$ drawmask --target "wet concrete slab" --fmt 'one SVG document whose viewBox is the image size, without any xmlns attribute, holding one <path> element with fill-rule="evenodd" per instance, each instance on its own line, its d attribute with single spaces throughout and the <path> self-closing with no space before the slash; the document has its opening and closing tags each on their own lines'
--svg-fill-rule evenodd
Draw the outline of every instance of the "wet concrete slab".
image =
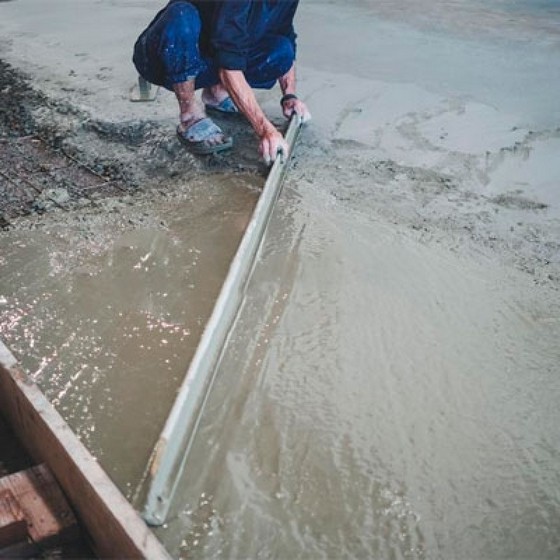
<svg viewBox="0 0 560 560">
<path fill-rule="evenodd" d="M 347 204 L 334 204 L 324 192 L 296 187 L 282 198 L 221 364 L 188 459 L 168 523 L 156 532 L 174 556 L 184 558 L 312 558 L 481 558 L 514 557 L 554 558 L 560 544 L 555 528 L 560 517 L 557 461 L 560 387 L 558 382 L 560 311 L 550 290 L 535 288 L 530 278 L 487 260 L 477 260 L 422 244 L 407 232 L 381 222 L 365 211 Z"/>
<path fill-rule="evenodd" d="M 157 533 L 177 557 L 353 557 L 554 558 L 558 557 L 559 481 L 558 439 L 559 203 L 557 187 L 559 123 L 558 25 L 550 2 L 489 2 L 416 1 L 343 3 L 319 0 L 301 3 L 297 23 L 299 38 L 299 91 L 315 115 L 299 144 L 290 195 L 282 200 L 242 315 L 209 399 L 169 524 Z M 1 303 L 15 320 L 3 327 L 18 352 L 131 499 L 165 411 L 150 405 L 171 403 L 181 368 L 167 369 L 187 361 L 206 299 L 215 287 L 200 281 L 228 260 L 220 249 L 220 265 L 209 264 L 208 245 L 200 256 L 174 235 L 195 223 L 204 235 L 232 251 L 233 240 L 216 232 L 249 215 L 243 211 L 218 220 L 230 200 L 213 205 L 204 195 L 192 204 L 208 211 L 208 215 L 185 212 L 181 226 L 174 201 L 162 226 L 154 200 L 139 200 L 139 214 L 120 201 L 108 202 L 102 221 L 86 212 L 86 232 L 53 214 L 45 227 L 6 235 L 1 263 L 10 261 L 8 290 Z M 152 106 L 129 105 L 127 91 L 135 76 L 129 60 L 132 41 L 161 5 L 154 0 L 52 2 L 47 27 L 38 0 L 2 3 L 5 54 L 47 92 L 129 132 L 129 121 L 152 119 L 164 124 L 152 141 L 165 149 L 149 159 L 152 173 L 174 168 L 173 183 L 183 176 L 174 165 L 186 157 L 171 146 L 177 112 L 171 95 L 164 92 Z M 195 278 L 203 298 L 189 303 L 171 298 L 163 283 L 189 288 Z M 279 115 L 278 90 L 259 96 L 268 114 Z M 141 428 L 137 440 L 122 437 L 129 422 Z M 138 378 L 138 387 L 125 385 L 119 372 L 126 370 Z M 132 150 L 135 162 L 147 155 L 146 142 Z M 77 21 L 91 16 L 91 26 L 81 34 Z M 108 310 L 104 294 L 123 302 Z M 67 322 L 72 336 L 62 336 Z"/>
<path fill-rule="evenodd" d="M 133 205 L 106 199 L 104 209 L 87 216 L 77 213 L 74 220 L 61 213 L 62 224 L 8 233 L 3 236 L 0 281 L 1 308 L 0 335 L 30 374 L 123 491 L 131 500 L 141 481 L 152 449 L 185 373 L 258 196 L 259 176 L 217 176 L 198 189 L 190 183 L 182 197 L 178 187 L 170 200 L 149 198 L 145 207 L 135 198 Z"/>
</svg>

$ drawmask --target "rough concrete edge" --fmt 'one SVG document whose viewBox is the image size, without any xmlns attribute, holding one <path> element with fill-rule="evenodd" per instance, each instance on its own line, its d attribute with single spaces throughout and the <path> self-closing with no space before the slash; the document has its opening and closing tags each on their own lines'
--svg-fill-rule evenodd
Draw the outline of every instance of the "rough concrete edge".
<svg viewBox="0 0 560 560">
<path fill-rule="evenodd" d="M 38 445 L 29 438 L 20 438 L 22 444 L 34 459 L 45 462 L 62 488 L 92 540 L 94 548 L 102 557 L 124 558 L 171 559 L 167 551 L 135 510 L 37 386 L 20 367 L 16 359 L 4 343 L 0 340 L 0 401 L 1 409 L 17 435 L 24 434 L 29 428 L 47 433 L 59 449 L 52 447 L 46 439 L 44 445 Z M 126 545 L 124 549 L 119 549 L 119 543 L 107 538 L 111 532 L 109 525 L 113 525 L 113 533 L 120 536 Z M 24 418 L 19 422 L 14 421 L 18 414 L 25 414 L 26 406 L 30 417 L 34 412 L 35 418 Z M 100 542 L 95 537 L 101 533 L 109 543 Z M 3 389 L 8 386 L 12 388 L 13 394 Z M 77 476 L 81 485 L 72 484 Z M 98 516 L 102 517 L 102 526 L 100 526 Z"/>
<path fill-rule="evenodd" d="M 0 364 L 9 369 L 13 368 L 17 365 L 17 361 L 9 349 L 5 346 L 0 339 Z"/>
</svg>

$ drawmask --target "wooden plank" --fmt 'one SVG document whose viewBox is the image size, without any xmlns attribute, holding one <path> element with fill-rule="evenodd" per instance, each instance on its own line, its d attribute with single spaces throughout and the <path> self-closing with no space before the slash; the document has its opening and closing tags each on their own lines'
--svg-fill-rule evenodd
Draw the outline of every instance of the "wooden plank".
<svg viewBox="0 0 560 560">
<path fill-rule="evenodd" d="M 23 511 L 11 490 L 6 489 L 0 491 L 0 549 L 5 547 L 25 540 L 27 536 L 27 523 Z"/>
<path fill-rule="evenodd" d="M 96 461 L 45 397 L 37 386 L 31 382 L 19 367 L 6 368 L 0 365 L 0 409 L 30 455 L 38 461 L 46 463 L 60 485 L 90 537 L 96 553 L 103 558 L 133 558 L 170 559 L 164 548 L 127 500 L 123 496 Z"/>
<path fill-rule="evenodd" d="M 63 493 L 47 467 L 43 464 L 5 477 L 0 480 L 0 490 L 7 490 L 12 494 L 24 515 L 27 526 L 27 533 L 34 542 L 40 544 L 48 542 L 49 546 L 77 540 L 80 534 L 76 519 Z"/>
<path fill-rule="evenodd" d="M 14 433 L 2 417 L 0 409 L 0 477 L 8 475 L 33 466 L 33 463 L 21 446 Z"/>
</svg>

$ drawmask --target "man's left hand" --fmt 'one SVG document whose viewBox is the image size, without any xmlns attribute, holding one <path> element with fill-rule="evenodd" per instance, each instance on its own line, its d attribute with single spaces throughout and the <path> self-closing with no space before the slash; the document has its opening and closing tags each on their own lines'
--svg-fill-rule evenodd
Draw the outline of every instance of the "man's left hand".
<svg viewBox="0 0 560 560">
<path fill-rule="evenodd" d="M 284 116 L 289 119 L 294 113 L 300 116 L 303 123 L 304 123 L 312 119 L 310 112 L 304 102 L 299 99 L 295 98 L 286 100 L 282 105 L 283 111 Z"/>
</svg>

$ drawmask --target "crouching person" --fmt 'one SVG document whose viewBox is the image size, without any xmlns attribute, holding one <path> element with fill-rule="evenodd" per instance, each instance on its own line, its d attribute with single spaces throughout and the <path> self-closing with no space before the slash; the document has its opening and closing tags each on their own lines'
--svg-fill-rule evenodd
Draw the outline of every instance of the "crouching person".
<svg viewBox="0 0 560 560">
<path fill-rule="evenodd" d="M 295 111 L 304 121 L 310 118 L 307 106 L 296 96 L 296 74 L 295 70 L 296 42 L 293 21 L 299 0 L 226 0 L 222 1 L 200 0 L 171 0 L 142 33 L 135 44 L 133 61 L 139 73 L 145 80 L 173 91 L 179 104 L 180 120 L 177 130 L 180 139 L 194 154 L 210 154 L 230 148 L 234 142 L 206 114 L 212 112 L 227 114 L 244 114 L 260 139 L 259 152 L 266 162 L 273 161 L 280 150 L 287 154 L 288 147 L 283 137 L 267 118 L 256 99 L 252 88 L 270 89 L 278 82 L 282 92 L 281 103 L 284 115 L 289 119 Z M 202 89 L 201 102 L 194 96 L 197 89 Z"/>
</svg>

